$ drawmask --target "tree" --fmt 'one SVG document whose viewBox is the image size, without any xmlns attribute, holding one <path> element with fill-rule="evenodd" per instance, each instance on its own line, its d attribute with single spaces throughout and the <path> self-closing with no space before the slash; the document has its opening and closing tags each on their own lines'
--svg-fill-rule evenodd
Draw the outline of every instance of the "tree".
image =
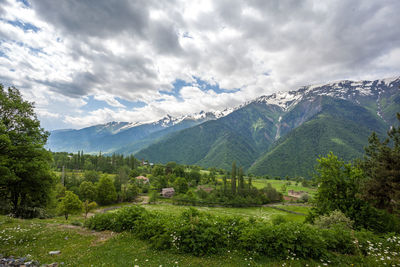
<svg viewBox="0 0 400 267">
<path fill-rule="evenodd" d="M 231 182 L 231 190 L 233 195 L 237 194 L 236 193 L 236 164 L 235 160 L 232 164 Z"/>
<path fill-rule="evenodd" d="M 117 197 L 117 194 L 114 185 L 113 180 L 107 175 L 103 175 L 100 179 L 96 186 L 97 190 L 97 199 L 99 204 L 104 205 L 110 204 L 116 201 Z"/>
<path fill-rule="evenodd" d="M 319 184 L 318 190 L 315 196 L 315 202 L 319 215 L 327 214 L 336 210 L 339 210 L 346 214 L 349 210 L 353 209 L 355 204 L 360 201 L 358 195 L 360 183 L 363 178 L 363 171 L 350 163 L 346 164 L 331 152 L 325 157 L 321 157 L 317 160 L 318 164 L 316 168 L 317 173 L 316 178 Z"/>
<path fill-rule="evenodd" d="M 173 173 L 177 176 L 175 177 L 185 177 L 185 171 L 183 167 L 184 166 L 178 165 L 173 169 Z"/>
<path fill-rule="evenodd" d="M 80 197 L 83 201 L 90 200 L 88 201 L 93 201 L 97 198 L 96 197 L 97 194 L 95 185 L 91 182 L 87 181 L 84 181 L 80 184 L 79 189 L 79 193 Z"/>
<path fill-rule="evenodd" d="M 84 175 L 84 179 L 87 181 L 94 183 L 98 182 L 100 178 L 100 174 L 97 171 L 91 170 L 87 171 L 85 171 Z"/>
<path fill-rule="evenodd" d="M 337 158 L 331 151 L 327 157 L 322 157 L 317 160 L 318 164 L 316 168 L 317 173 L 315 178 L 318 183 L 318 189 L 314 199 L 314 206 L 309 214 L 307 220 L 312 221 L 319 216 L 328 214 L 336 210 L 338 210 L 354 221 L 355 226 L 380 231 L 378 232 L 394 231 L 398 231 L 398 220 L 374 208 L 360 197 L 360 187 L 364 177 L 363 171 L 359 167 L 349 163 L 345 163 Z"/>
<path fill-rule="evenodd" d="M 193 185 L 198 185 L 201 179 L 201 175 L 199 171 L 195 169 L 193 169 L 187 174 L 187 178 L 189 182 Z"/>
<path fill-rule="evenodd" d="M 86 220 L 88 213 L 93 210 L 97 207 L 97 203 L 95 202 L 90 202 L 87 200 L 82 203 L 84 204 L 82 204 L 85 215 L 85 220 Z"/>
<path fill-rule="evenodd" d="M 48 134 L 44 129 L 40 127 L 40 123 L 35 114 L 33 103 L 24 101 L 18 89 L 12 87 L 5 90 L 0 83 L 0 202 L 3 202 L 2 209 L 4 207 L 16 217 L 36 217 L 50 202 L 50 197 L 55 180 L 54 176 L 50 169 L 50 163 L 52 159 L 51 153 L 45 150 L 44 146 L 47 140 Z"/>
<path fill-rule="evenodd" d="M 154 166 L 154 167 L 152 171 L 153 176 L 157 177 L 160 176 L 164 175 L 164 170 L 163 166 L 159 165 L 158 165 Z"/>
<path fill-rule="evenodd" d="M 244 190 L 244 184 L 243 169 L 242 167 L 239 168 L 238 177 L 238 184 L 239 188 L 238 189 L 240 190 L 238 190 L 240 194 L 243 194 Z"/>
<path fill-rule="evenodd" d="M 58 208 L 59 214 L 60 214 L 64 215 L 66 220 L 68 220 L 68 218 L 69 214 L 73 214 L 78 213 L 83 210 L 82 209 L 82 203 L 79 199 L 79 197 L 72 192 L 70 191 L 66 191 L 65 197 L 63 197 L 59 203 Z"/>
<path fill-rule="evenodd" d="M 363 161 L 361 163 L 361 167 L 368 178 L 363 185 L 363 198 L 365 199 L 378 209 L 384 209 L 390 213 L 394 213 L 398 211 L 400 207 L 400 127 L 392 127 L 388 132 L 388 136 L 385 140 L 381 142 L 375 132 L 369 137 L 369 144 L 365 149 L 366 154 Z M 397 113 L 397 117 L 400 122 L 400 113 Z"/>
<path fill-rule="evenodd" d="M 117 191 L 117 192 L 121 191 L 121 185 L 127 183 L 129 179 L 129 174 L 130 170 L 127 166 L 123 166 L 118 169 L 118 172 L 116 176 L 115 175 L 114 183 L 115 187 Z"/>
<path fill-rule="evenodd" d="M 134 201 L 139 194 L 139 188 L 136 184 L 132 183 L 128 183 L 121 186 L 121 193 L 122 201 Z"/>
<path fill-rule="evenodd" d="M 180 177 L 175 180 L 174 186 L 177 192 L 177 193 L 184 194 L 187 192 L 188 188 L 188 184 L 185 178 L 181 177 Z"/>
</svg>

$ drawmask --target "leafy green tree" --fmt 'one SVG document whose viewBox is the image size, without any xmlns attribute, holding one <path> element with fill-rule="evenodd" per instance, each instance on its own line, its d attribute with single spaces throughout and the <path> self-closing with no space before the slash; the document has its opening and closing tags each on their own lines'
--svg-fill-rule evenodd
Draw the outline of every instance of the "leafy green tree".
<svg viewBox="0 0 400 267">
<path fill-rule="evenodd" d="M 168 187 L 168 178 L 165 176 L 159 176 L 157 177 L 153 177 L 152 181 L 153 179 L 152 185 L 159 191 L 160 191 L 164 188 Z"/>
<path fill-rule="evenodd" d="M 98 182 L 100 178 L 100 174 L 97 171 L 91 170 L 87 171 L 85 171 L 84 175 L 84 179 L 87 181 L 94 183 Z"/>
<path fill-rule="evenodd" d="M 65 186 L 60 183 L 58 183 L 57 185 L 56 183 L 55 190 L 55 197 L 57 200 L 60 199 L 65 196 L 66 190 Z"/>
<path fill-rule="evenodd" d="M 97 198 L 96 197 L 97 194 L 95 185 L 92 182 L 88 181 L 84 181 L 80 184 L 79 189 L 79 193 L 80 197 L 83 201 L 90 200 L 88 201 L 93 201 Z"/>
<path fill-rule="evenodd" d="M 177 193 L 184 194 L 187 192 L 188 188 L 188 184 L 185 178 L 181 177 L 180 177 L 175 180 L 174 187 L 177 192 Z"/>
<path fill-rule="evenodd" d="M 315 203 L 319 214 L 327 214 L 336 210 L 339 210 L 346 214 L 359 200 L 358 194 L 359 190 L 359 186 L 363 176 L 362 170 L 354 166 L 350 163 L 346 164 L 331 152 L 327 157 L 321 157 L 317 160 L 318 164 L 316 168 L 317 174 L 316 178 L 319 184 L 318 190 L 315 196 Z"/>
<path fill-rule="evenodd" d="M 78 213 L 83 210 L 82 209 L 82 203 L 79 199 L 79 197 L 72 192 L 70 191 L 66 191 L 65 197 L 63 197 L 59 203 L 58 208 L 58 213 L 64 215 L 66 220 L 68 219 L 69 214 L 74 214 Z"/>
<path fill-rule="evenodd" d="M 164 170 L 163 166 L 159 165 L 158 165 L 154 166 L 154 167 L 152 171 L 152 175 L 156 177 L 164 175 Z"/>
<path fill-rule="evenodd" d="M 175 177 L 185 177 L 185 170 L 183 166 L 179 165 L 178 165 L 173 169 L 173 173 L 177 176 Z"/>
<path fill-rule="evenodd" d="M 152 192 L 151 192 L 149 200 L 149 203 L 154 203 L 158 200 L 160 195 L 159 192 L 155 191 L 154 191 Z"/>
<path fill-rule="evenodd" d="M 198 185 L 201 179 L 201 175 L 199 171 L 196 169 L 192 169 L 187 175 L 187 180 L 193 185 Z"/>
<path fill-rule="evenodd" d="M 122 185 L 121 190 L 122 201 L 134 201 L 139 194 L 139 187 L 135 184 L 133 183 L 130 183 Z"/>
<path fill-rule="evenodd" d="M 43 147 L 47 141 L 48 133 L 42 129 L 34 111 L 33 103 L 24 101 L 18 89 L 12 87 L 5 90 L 0 83 L 0 202 L 4 202 L 5 209 L 9 209 L 12 214 L 17 217 L 34 217 L 38 216 L 40 211 L 45 209 L 50 202 L 50 197 L 55 180 L 54 176 L 50 169 L 50 165 L 52 158 L 51 153 L 47 151 Z"/>
<path fill-rule="evenodd" d="M 84 213 L 85 213 L 85 220 L 86 220 L 88 213 L 93 210 L 97 207 L 97 203 L 95 202 L 89 202 L 89 200 L 85 200 L 87 201 L 84 201 L 82 205 Z"/>
<path fill-rule="evenodd" d="M 103 175 L 100 179 L 96 186 L 97 192 L 97 199 L 99 204 L 104 205 L 110 204 L 116 201 L 117 197 L 117 193 L 112 179 L 107 175 Z"/>
<path fill-rule="evenodd" d="M 398 212 L 400 207 L 400 127 L 393 127 L 388 131 L 388 136 L 382 143 L 374 132 L 369 139 L 369 144 L 365 149 L 366 154 L 363 161 L 361 162 L 361 166 L 368 178 L 363 185 L 363 197 L 378 209 L 384 209 L 390 213 Z M 400 122 L 400 113 L 397 113 L 397 116 Z"/>
<path fill-rule="evenodd" d="M 115 177 L 114 181 L 114 185 L 117 191 L 117 192 L 121 191 L 121 185 L 127 183 L 129 179 L 129 174 L 130 170 L 127 166 L 123 166 L 118 169 L 118 172 L 116 176 Z"/>
</svg>

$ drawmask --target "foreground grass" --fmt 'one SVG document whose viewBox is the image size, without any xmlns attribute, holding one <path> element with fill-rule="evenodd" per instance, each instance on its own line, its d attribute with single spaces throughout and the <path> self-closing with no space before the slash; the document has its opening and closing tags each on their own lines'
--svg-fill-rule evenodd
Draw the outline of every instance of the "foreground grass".
<svg viewBox="0 0 400 267">
<path fill-rule="evenodd" d="M 64 262 L 63 266 L 166 266 L 327 266 L 352 266 L 381 266 L 376 258 L 340 255 L 335 263 L 317 261 L 292 259 L 281 261 L 239 253 L 235 251 L 227 251 L 221 254 L 203 257 L 197 257 L 186 254 L 179 254 L 167 250 L 161 251 L 152 249 L 147 242 L 136 239 L 133 235 L 128 232 L 117 234 L 108 231 L 100 232 L 93 232 L 83 228 L 69 225 L 68 221 L 63 224 L 58 223 L 60 218 L 44 220 L 28 220 L 12 219 L 0 215 L 0 253 L 6 256 L 27 256 L 42 263 Z M 53 256 L 49 255 L 49 251 L 60 250 L 61 254 Z"/>
</svg>

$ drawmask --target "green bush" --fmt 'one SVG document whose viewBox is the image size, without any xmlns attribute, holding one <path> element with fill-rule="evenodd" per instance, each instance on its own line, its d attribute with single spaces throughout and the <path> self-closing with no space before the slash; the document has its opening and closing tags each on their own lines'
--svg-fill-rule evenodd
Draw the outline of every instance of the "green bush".
<svg viewBox="0 0 400 267">
<path fill-rule="evenodd" d="M 352 229 L 353 227 L 354 222 L 350 219 L 344 214 L 340 211 L 339 210 L 335 210 L 327 215 L 323 215 L 315 219 L 314 224 L 320 228 L 330 228 L 334 226 L 339 225 L 344 228 L 348 229 Z"/>
<path fill-rule="evenodd" d="M 279 225 L 279 224 L 288 222 L 286 218 L 287 217 L 285 217 L 282 215 L 278 215 L 273 218 L 272 219 L 272 224 L 275 225 Z"/>
<path fill-rule="evenodd" d="M 307 224 L 293 223 L 286 223 L 278 225 L 270 225 L 262 223 L 258 223 L 242 231 L 242 236 L 240 237 L 241 247 L 246 250 L 250 251 L 273 258 L 279 258 L 283 259 L 288 257 L 303 258 L 314 258 L 319 259 L 323 257 L 327 254 L 326 244 L 319 230 Z"/>
<path fill-rule="evenodd" d="M 371 232 L 365 230 L 357 232 L 344 227 L 340 224 L 333 224 L 330 228 L 322 229 L 308 224 L 279 222 L 274 225 L 254 219 L 246 219 L 234 217 L 215 216 L 190 208 L 179 216 L 166 215 L 161 213 L 148 211 L 138 206 L 124 207 L 112 213 L 97 214 L 86 221 L 85 226 L 95 230 L 130 231 L 138 238 L 149 242 L 151 246 L 160 249 L 172 249 L 182 252 L 197 255 L 204 255 L 217 253 L 222 250 L 235 249 L 278 259 L 299 258 L 323 259 L 339 253 L 346 254 L 368 253 L 368 247 L 371 243 L 380 248 L 387 247 L 394 251 L 399 251 L 400 239 L 392 234 L 380 238 Z"/>
</svg>

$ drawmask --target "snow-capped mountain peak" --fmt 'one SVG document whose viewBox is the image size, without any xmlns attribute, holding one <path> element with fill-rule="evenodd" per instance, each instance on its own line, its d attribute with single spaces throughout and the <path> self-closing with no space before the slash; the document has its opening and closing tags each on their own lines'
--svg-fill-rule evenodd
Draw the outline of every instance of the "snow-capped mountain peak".
<svg viewBox="0 0 400 267">
<path fill-rule="evenodd" d="M 266 104 L 279 106 L 285 111 L 296 105 L 300 101 L 304 99 L 310 99 L 316 96 L 328 96 L 357 102 L 359 97 L 371 97 L 378 98 L 378 96 L 384 89 L 398 88 L 400 81 L 400 77 L 394 77 L 380 80 L 368 81 L 354 81 L 346 80 L 338 81 L 326 84 L 320 84 L 304 86 L 295 91 L 277 92 L 270 95 L 260 97 L 251 102 L 265 103 Z"/>
</svg>

